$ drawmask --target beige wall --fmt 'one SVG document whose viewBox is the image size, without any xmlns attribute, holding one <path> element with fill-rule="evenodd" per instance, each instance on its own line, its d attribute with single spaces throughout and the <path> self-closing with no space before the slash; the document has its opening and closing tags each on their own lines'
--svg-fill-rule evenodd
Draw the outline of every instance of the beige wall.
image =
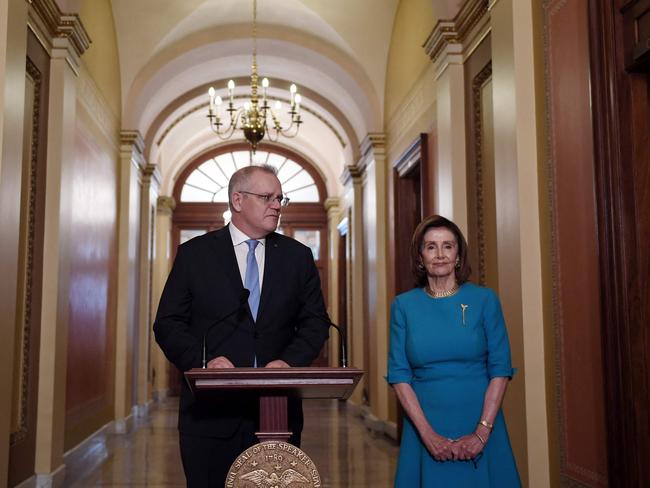
<svg viewBox="0 0 650 488">
<path fill-rule="evenodd" d="M 431 65 L 428 57 L 421 47 L 437 20 L 434 16 L 432 2 L 428 0 L 402 0 L 399 4 L 394 22 L 388 59 L 386 75 L 385 104 L 385 120 L 390 119 L 400 104 L 409 93 L 420 76 Z"/>
<path fill-rule="evenodd" d="M 81 19 L 93 42 L 83 56 L 83 63 L 102 94 L 110 111 L 117 116 L 121 113 L 121 90 L 119 56 L 110 0 L 82 0 L 79 12 Z"/>
</svg>

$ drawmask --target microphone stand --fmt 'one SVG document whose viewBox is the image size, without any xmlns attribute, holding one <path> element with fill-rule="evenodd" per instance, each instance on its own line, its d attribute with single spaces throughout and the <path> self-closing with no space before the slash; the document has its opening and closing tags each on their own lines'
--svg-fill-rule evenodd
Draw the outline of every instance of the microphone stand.
<svg viewBox="0 0 650 488">
<path fill-rule="evenodd" d="M 341 362 L 341 368 L 348 368 L 347 353 L 347 341 L 345 332 L 341 328 L 341 327 L 333 323 L 326 314 L 320 314 L 316 313 L 305 307 L 305 305 L 303 302 L 303 310 L 313 317 L 322 320 L 327 323 L 328 326 L 336 329 L 339 335 Z"/>
</svg>

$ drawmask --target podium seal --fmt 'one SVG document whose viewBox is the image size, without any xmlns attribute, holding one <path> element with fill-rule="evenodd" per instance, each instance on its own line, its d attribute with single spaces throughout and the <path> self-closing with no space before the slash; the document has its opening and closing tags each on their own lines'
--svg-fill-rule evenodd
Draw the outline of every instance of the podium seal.
<svg viewBox="0 0 650 488">
<path fill-rule="evenodd" d="M 252 446 L 242 453 L 232 464 L 226 478 L 225 488 L 275 487 L 280 488 L 290 487 L 295 488 L 321 488 L 320 476 L 314 464 L 308 455 L 294 445 L 284 442 L 266 441 Z"/>
</svg>

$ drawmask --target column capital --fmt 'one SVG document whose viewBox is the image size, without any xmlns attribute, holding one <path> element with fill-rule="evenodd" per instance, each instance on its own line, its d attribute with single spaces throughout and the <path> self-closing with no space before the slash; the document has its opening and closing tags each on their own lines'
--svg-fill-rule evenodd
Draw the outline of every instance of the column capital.
<svg viewBox="0 0 650 488">
<path fill-rule="evenodd" d="M 131 149 L 135 149 L 138 153 L 143 154 L 145 145 L 144 144 L 144 140 L 141 135 L 139 131 L 135 130 L 122 130 L 120 133 L 120 146 L 127 146 Z"/>
<path fill-rule="evenodd" d="M 364 173 L 361 168 L 356 165 L 346 165 L 343 172 L 340 177 L 340 180 L 343 186 L 347 186 L 351 183 L 356 184 L 361 182 L 361 179 Z"/>
<path fill-rule="evenodd" d="M 162 195 L 157 198 L 157 213 L 164 215 L 171 215 L 176 207 L 176 200 L 173 198 L 175 197 Z"/>
<path fill-rule="evenodd" d="M 160 185 L 161 179 L 160 172 L 157 165 L 148 163 L 141 169 L 143 183 L 147 185 L 152 186 L 157 190 Z"/>
<path fill-rule="evenodd" d="M 89 47 L 92 42 L 79 16 L 75 13 L 63 13 L 55 0 L 29 0 L 29 25 L 46 44 L 45 48 L 49 50 L 52 57 L 65 57 L 76 74 L 80 65 L 80 58 Z"/>
<path fill-rule="evenodd" d="M 328 219 L 336 218 L 340 210 L 340 203 L 341 199 L 338 197 L 330 197 L 325 200 L 324 205 L 328 215 Z"/>
<path fill-rule="evenodd" d="M 144 147 L 145 149 L 144 141 L 138 130 L 122 130 L 120 133 L 120 152 L 123 160 L 128 160 L 134 163 L 144 176 L 147 165 L 144 158 Z"/>
<path fill-rule="evenodd" d="M 443 19 L 438 22 L 425 42 L 424 47 L 425 52 L 439 68 L 437 71 L 442 71 L 447 64 L 462 62 L 462 57 L 473 32 L 482 19 L 487 18 L 490 0 L 466 0 L 457 15 L 452 19 Z"/>
<path fill-rule="evenodd" d="M 376 153 L 385 151 L 386 143 L 387 138 L 385 133 L 368 133 L 364 138 L 360 144 L 361 156 L 361 160 L 365 159 L 371 150 Z"/>
</svg>

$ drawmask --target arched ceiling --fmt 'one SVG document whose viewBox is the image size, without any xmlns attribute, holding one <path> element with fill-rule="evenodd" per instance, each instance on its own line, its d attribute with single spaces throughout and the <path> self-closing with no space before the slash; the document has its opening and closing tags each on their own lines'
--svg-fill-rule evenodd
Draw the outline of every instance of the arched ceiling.
<svg viewBox="0 0 650 488">
<path fill-rule="evenodd" d="M 158 164 L 163 175 L 163 192 L 169 189 L 177 172 L 193 157 L 217 143 L 206 122 L 207 87 L 213 84 L 224 99 L 227 80 L 234 77 L 238 84 L 236 95 L 243 97 L 248 95 L 252 47 L 251 31 L 252 0 L 111 0 L 119 51 L 123 111 L 122 122 L 123 129 L 138 129 L 146 138 L 148 159 Z M 321 169 L 326 179 L 330 195 L 338 194 L 340 189 L 339 177 L 345 164 L 353 164 L 358 157 L 359 143 L 368 132 L 383 131 L 383 103 L 387 61 L 394 18 L 399 0 L 258 0 L 258 68 L 260 75 L 272 79 L 271 98 L 286 99 L 289 82 L 296 82 L 303 97 L 303 124 L 299 137 L 281 141 L 303 154 Z"/>
</svg>

